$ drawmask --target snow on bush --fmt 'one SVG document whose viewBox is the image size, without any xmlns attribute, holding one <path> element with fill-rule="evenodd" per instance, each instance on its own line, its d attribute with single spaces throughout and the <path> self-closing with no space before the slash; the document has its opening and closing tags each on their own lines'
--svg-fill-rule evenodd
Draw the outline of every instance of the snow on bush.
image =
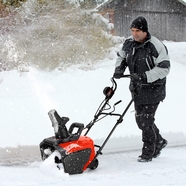
<svg viewBox="0 0 186 186">
<path fill-rule="evenodd" d="M 52 70 L 58 68 L 62 70 L 73 64 L 82 64 L 88 67 L 97 62 L 105 58 L 108 53 L 108 49 L 114 46 L 116 40 L 109 34 L 109 30 L 114 26 L 98 14 L 92 11 L 84 10 L 77 6 L 78 3 L 69 3 L 65 0 L 52 0 L 54 1 L 43 0 L 39 2 L 35 0 L 29 0 L 20 7 L 13 10 L 12 11 L 9 17 L 4 20 L 4 24 L 3 31 L 5 31 L 2 38 L 2 45 L 1 43 L 0 48 L 2 55 L 2 61 L 6 66 L 8 70 L 16 68 L 22 69 L 24 72 L 25 66 L 33 66 L 39 69 Z M 7 47 L 7 43 L 13 43 L 13 45 Z M 9 54 L 11 49 L 11 55 Z"/>
</svg>

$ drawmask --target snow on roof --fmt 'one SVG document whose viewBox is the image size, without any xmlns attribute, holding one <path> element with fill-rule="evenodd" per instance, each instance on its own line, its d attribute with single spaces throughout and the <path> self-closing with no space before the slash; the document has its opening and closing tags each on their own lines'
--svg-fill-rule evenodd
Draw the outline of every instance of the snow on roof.
<svg viewBox="0 0 186 186">
<path fill-rule="evenodd" d="M 111 3 L 111 2 L 115 0 L 105 0 L 101 5 L 102 7 L 102 5 Z M 186 0 L 178 0 L 178 1 L 186 6 Z"/>
<path fill-rule="evenodd" d="M 180 2 L 186 6 L 186 0 L 177 0 Z"/>
</svg>

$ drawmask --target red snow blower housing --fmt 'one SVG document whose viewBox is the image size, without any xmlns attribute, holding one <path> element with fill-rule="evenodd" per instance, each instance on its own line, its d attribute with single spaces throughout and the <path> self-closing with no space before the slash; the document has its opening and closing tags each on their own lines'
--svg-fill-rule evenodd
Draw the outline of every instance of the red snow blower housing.
<svg viewBox="0 0 186 186">
<path fill-rule="evenodd" d="M 48 112 L 48 114 L 52 123 L 53 129 L 54 127 L 55 136 L 50 137 L 43 140 L 40 144 L 40 148 L 42 160 L 44 160 L 49 157 L 52 153 L 57 150 L 61 154 L 61 158 L 55 156 L 54 161 L 57 165 L 62 162 L 65 172 L 71 174 L 76 174 L 81 173 L 88 168 L 92 170 L 98 168 L 98 161 L 97 159 L 98 155 L 102 154 L 102 150 L 111 136 L 118 124 L 120 124 L 123 120 L 123 118 L 133 101 L 133 99 L 131 100 L 122 114 L 114 113 L 115 109 L 115 106 L 121 102 L 121 100 L 117 102 L 113 105 L 113 109 L 111 111 L 111 106 L 109 105 L 109 101 L 112 97 L 116 91 L 117 85 L 114 79 L 115 78 L 111 78 L 112 83 L 112 87 L 105 87 L 103 91 L 105 98 L 100 105 L 95 114 L 93 119 L 86 127 L 81 123 L 72 123 L 69 129 L 65 126 L 69 119 L 68 117 L 60 117 L 55 109 Z M 107 116 L 116 116 L 120 118 L 117 121 L 109 134 L 101 146 L 95 145 L 93 140 L 87 136 L 87 134 L 93 125 L 98 121 L 102 119 Z M 99 149 L 95 153 L 95 147 Z M 129 77 L 129 75 L 125 75 L 122 77 Z M 82 131 L 85 133 L 82 136 Z"/>
</svg>

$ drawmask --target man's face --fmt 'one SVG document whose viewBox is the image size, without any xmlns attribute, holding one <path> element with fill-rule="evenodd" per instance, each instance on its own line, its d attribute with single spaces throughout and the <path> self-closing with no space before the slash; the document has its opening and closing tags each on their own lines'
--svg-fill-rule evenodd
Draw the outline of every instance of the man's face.
<svg viewBox="0 0 186 186">
<path fill-rule="evenodd" d="M 135 41 L 143 43 L 144 42 L 147 35 L 147 33 L 142 31 L 143 30 L 140 30 L 135 28 L 131 28 L 131 30 L 133 37 Z"/>
</svg>

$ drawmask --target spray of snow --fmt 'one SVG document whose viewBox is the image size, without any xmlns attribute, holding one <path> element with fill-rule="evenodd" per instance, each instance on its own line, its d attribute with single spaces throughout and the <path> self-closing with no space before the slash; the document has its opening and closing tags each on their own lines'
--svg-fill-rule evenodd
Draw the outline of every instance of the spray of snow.
<svg viewBox="0 0 186 186">
<path fill-rule="evenodd" d="M 59 178 L 59 177 L 63 179 L 64 180 L 68 178 L 69 176 L 69 174 L 64 172 L 64 168 L 62 164 L 61 163 L 57 165 L 54 161 L 55 156 L 57 156 L 60 160 L 61 156 L 60 153 L 58 151 L 54 151 L 49 157 L 42 162 L 40 166 L 40 170 L 43 174 L 54 177 Z"/>
</svg>

